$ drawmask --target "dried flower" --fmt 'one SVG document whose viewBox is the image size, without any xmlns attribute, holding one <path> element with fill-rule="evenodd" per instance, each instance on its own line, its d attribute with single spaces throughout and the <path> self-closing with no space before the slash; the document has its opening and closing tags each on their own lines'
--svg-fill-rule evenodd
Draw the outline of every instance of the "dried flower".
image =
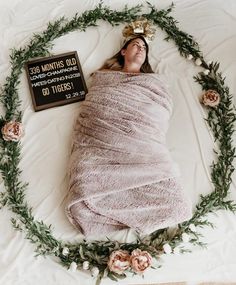
<svg viewBox="0 0 236 285">
<path fill-rule="evenodd" d="M 89 269 L 89 265 L 90 265 L 88 261 L 84 261 L 82 266 L 84 270 L 88 270 Z"/>
<path fill-rule="evenodd" d="M 189 243 L 190 237 L 187 233 L 183 233 L 182 236 L 182 238 L 183 242 L 187 243 L 188 241 Z"/>
<path fill-rule="evenodd" d="M 199 58 L 198 57 L 195 61 L 195 64 L 198 66 L 200 66 L 202 63 L 201 59 Z"/>
<path fill-rule="evenodd" d="M 13 121 L 9 121 L 3 126 L 1 130 L 3 137 L 4 140 L 7 141 L 12 141 L 16 142 L 20 140 L 20 139 L 24 134 L 24 130 L 22 124 L 19 122 Z"/>
<path fill-rule="evenodd" d="M 62 251 L 62 255 L 67 256 L 69 253 L 69 248 L 68 247 L 64 247 Z"/>
<path fill-rule="evenodd" d="M 210 72 L 210 70 L 208 69 L 206 69 L 202 72 L 206 75 L 208 75 Z"/>
<path fill-rule="evenodd" d="M 77 264 L 74 262 L 73 262 L 70 264 L 69 271 L 74 272 L 75 272 L 77 268 Z"/>
<path fill-rule="evenodd" d="M 175 247 L 173 251 L 174 254 L 180 254 L 180 248 L 176 247 Z"/>
<path fill-rule="evenodd" d="M 208 89 L 210 90 L 208 90 L 204 93 L 203 94 L 201 100 L 202 103 L 207 106 L 214 107 L 218 106 L 218 105 L 220 101 L 220 97 L 219 93 L 214 90 Z"/>
<path fill-rule="evenodd" d="M 124 271 L 130 267 L 130 256 L 128 251 L 122 250 L 117 250 L 112 252 L 109 258 L 108 263 L 109 270 L 118 274 L 122 274 Z"/>
<path fill-rule="evenodd" d="M 138 273 L 142 273 L 151 265 L 152 259 L 151 255 L 146 251 L 141 251 L 140 249 L 136 249 L 132 251 L 131 256 L 131 266 L 134 272 Z"/>
<path fill-rule="evenodd" d="M 188 60 L 192 60 L 193 58 L 193 57 L 190 53 L 187 57 Z"/>
<path fill-rule="evenodd" d="M 99 271 L 98 267 L 92 267 L 91 271 L 91 275 L 94 277 L 97 277 L 99 273 Z"/>
<path fill-rule="evenodd" d="M 196 232 L 196 228 L 194 224 L 191 224 L 190 223 L 189 228 L 192 232 Z"/>
<path fill-rule="evenodd" d="M 155 30 L 156 30 L 154 26 L 153 27 L 150 21 L 149 21 L 145 18 L 142 17 L 138 19 L 125 26 L 123 30 L 123 35 L 125 38 L 125 42 L 126 42 L 132 38 L 139 36 L 137 35 L 142 35 L 145 39 L 147 43 L 151 42 L 154 38 L 155 34 Z"/>
<path fill-rule="evenodd" d="M 172 251 L 172 250 L 171 246 L 167 243 L 163 245 L 163 249 L 166 254 L 170 254 Z"/>
</svg>

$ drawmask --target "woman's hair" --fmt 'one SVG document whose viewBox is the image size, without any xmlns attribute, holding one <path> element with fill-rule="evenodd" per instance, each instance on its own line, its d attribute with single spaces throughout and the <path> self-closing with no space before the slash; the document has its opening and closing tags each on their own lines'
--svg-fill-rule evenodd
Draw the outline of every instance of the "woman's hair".
<svg viewBox="0 0 236 285">
<path fill-rule="evenodd" d="M 142 36 L 139 36 L 132 38 L 126 42 L 124 46 L 122 47 L 120 51 L 110 58 L 111 59 L 106 60 L 104 64 L 99 70 L 107 69 L 114 70 L 122 70 L 122 69 L 124 66 L 124 57 L 121 53 L 121 50 L 126 49 L 129 44 L 133 40 L 138 38 L 142 39 L 145 44 L 146 48 L 146 56 L 145 60 L 140 69 L 141 72 L 144 73 L 154 73 L 148 59 L 148 53 L 149 49 L 148 45 L 145 40 Z"/>
</svg>

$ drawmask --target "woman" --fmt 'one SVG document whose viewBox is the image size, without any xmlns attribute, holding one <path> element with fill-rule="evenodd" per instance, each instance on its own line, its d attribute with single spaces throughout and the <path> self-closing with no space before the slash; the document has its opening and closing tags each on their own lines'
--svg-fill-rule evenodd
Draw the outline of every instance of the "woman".
<svg viewBox="0 0 236 285">
<path fill-rule="evenodd" d="M 165 137 L 172 108 L 172 101 L 158 75 L 154 74 L 148 60 L 148 46 L 144 38 L 140 36 L 134 36 L 126 42 L 123 47 L 115 56 L 108 60 L 100 70 L 94 73 L 92 85 L 85 99 L 81 104 L 81 109 L 74 128 L 73 143 L 70 162 L 69 173 L 70 182 L 66 210 L 69 220 L 86 236 L 105 234 L 112 231 L 127 228 L 132 228 L 142 234 L 148 234 L 158 229 L 174 225 L 191 218 L 191 207 L 184 196 L 179 179 L 178 169 L 172 159 L 165 143 Z"/>
<path fill-rule="evenodd" d="M 149 48 L 147 43 L 144 37 L 142 36 L 131 36 L 133 37 L 127 39 L 125 43 L 121 50 L 110 59 L 106 61 L 106 62 L 102 67 L 101 69 L 116 70 L 121 70 L 125 72 L 132 72 L 136 73 L 140 72 L 145 73 L 153 73 L 153 71 L 149 62 L 148 58 L 148 54 Z"/>
</svg>

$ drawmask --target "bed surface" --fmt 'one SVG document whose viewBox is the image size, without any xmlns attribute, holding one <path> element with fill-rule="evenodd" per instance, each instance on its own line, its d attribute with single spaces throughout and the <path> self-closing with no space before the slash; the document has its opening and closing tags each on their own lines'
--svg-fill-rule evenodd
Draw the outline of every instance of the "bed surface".
<svg viewBox="0 0 236 285">
<path fill-rule="evenodd" d="M 64 199 L 67 192 L 68 178 L 66 174 L 73 123 L 79 109 L 79 102 L 38 112 L 34 112 L 25 71 L 22 72 L 19 92 L 22 104 L 25 135 L 22 140 L 22 158 L 20 164 L 22 171 L 22 180 L 30 183 L 26 195 L 27 200 L 32 207 L 35 217 L 53 226 L 53 233 L 57 238 L 69 241 L 75 241 L 82 237 L 69 222 L 64 213 Z M 174 43 L 164 41 L 165 34 L 157 29 L 156 38 L 150 46 L 150 61 L 155 71 L 159 72 L 168 85 L 174 101 L 174 110 L 171 118 L 167 141 L 171 154 L 180 167 L 184 189 L 194 205 L 198 202 L 199 195 L 208 193 L 213 189 L 210 180 L 210 165 L 214 157 L 213 151 L 214 139 L 204 119 L 206 112 L 199 103 L 199 97 L 202 92 L 200 87 L 192 78 L 201 69 L 180 56 Z M 161 258 L 162 268 L 145 272 L 145 278 L 131 275 L 124 280 L 114 284 L 148 284 L 166 282 L 186 282 L 191 285 L 200 282 L 236 282 L 236 217 L 230 212 L 220 211 L 215 215 L 209 215 L 209 220 L 215 224 L 215 229 L 207 228 L 202 229 L 203 241 L 209 244 L 207 249 L 193 248 L 192 253 L 181 255 L 168 255 Z M 179 23 L 180 29 L 192 35 L 199 44 L 207 61 L 213 60 L 221 63 L 220 68 L 232 94 L 236 93 L 236 2 L 232 0 L 190 0 L 174 0 L 175 8 L 172 14 Z M 34 247 L 25 239 L 23 234 L 14 230 L 10 224 L 11 212 L 4 208 L 0 214 L 0 284 L 9 285 L 35 284 L 82 285 L 94 284 L 94 280 L 85 272 L 69 272 L 52 258 L 34 257 Z M 45 0 L 37 1 L 23 0 L 0 1 L 0 86 L 10 71 L 9 59 L 10 49 L 26 45 L 33 34 L 43 31 L 49 21 L 53 21 L 62 16 L 70 18 L 75 14 L 94 8 L 100 1 L 92 0 Z M 83 32 L 72 32 L 54 41 L 53 55 L 77 50 L 88 87 L 90 74 L 102 65 L 103 61 L 115 53 L 121 47 L 121 32 L 124 25 L 113 27 L 101 20 L 98 27 L 92 27 Z M 133 237 L 132 231 L 126 230 L 112 234 L 109 238 L 130 241 Z M 127 2 L 123 0 L 103 1 L 113 9 L 122 9 Z M 167 7 L 172 1 L 158 0 L 149 1 L 161 9 Z M 234 172 L 230 198 L 236 200 L 236 176 Z M 132 6 L 142 3 L 147 7 L 144 1 L 133 0 L 127 5 Z M 111 280 L 105 279 L 102 284 L 113 284 Z M 0 178 L 0 191 L 4 188 L 2 178 Z"/>
</svg>

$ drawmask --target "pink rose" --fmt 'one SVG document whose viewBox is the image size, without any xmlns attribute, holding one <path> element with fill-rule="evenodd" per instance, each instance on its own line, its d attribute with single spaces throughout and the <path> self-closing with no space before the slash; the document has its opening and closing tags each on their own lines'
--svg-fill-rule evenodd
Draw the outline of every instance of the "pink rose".
<svg viewBox="0 0 236 285">
<path fill-rule="evenodd" d="M 208 89 L 210 90 L 207 90 L 204 94 L 203 92 L 202 99 L 202 103 L 207 106 L 214 107 L 215 107 L 219 104 L 220 100 L 220 96 L 219 93 L 214 90 Z"/>
<path fill-rule="evenodd" d="M 128 252 L 129 251 L 121 250 L 116 250 L 118 251 L 113 251 L 110 256 L 108 262 L 108 266 L 110 270 L 110 271 L 114 272 L 118 274 L 122 274 L 124 271 L 130 267 L 130 256 Z"/>
<path fill-rule="evenodd" d="M 24 134 L 24 132 L 22 124 L 19 122 L 13 121 L 9 121 L 3 126 L 1 130 L 3 137 L 4 140 L 7 141 L 14 141 L 16 142 L 20 140 L 20 139 Z"/>
<path fill-rule="evenodd" d="M 136 249 L 132 251 L 131 256 L 131 266 L 134 272 L 138 273 L 142 273 L 151 265 L 152 259 L 151 255 L 146 251 L 141 251 L 140 249 Z"/>
</svg>

